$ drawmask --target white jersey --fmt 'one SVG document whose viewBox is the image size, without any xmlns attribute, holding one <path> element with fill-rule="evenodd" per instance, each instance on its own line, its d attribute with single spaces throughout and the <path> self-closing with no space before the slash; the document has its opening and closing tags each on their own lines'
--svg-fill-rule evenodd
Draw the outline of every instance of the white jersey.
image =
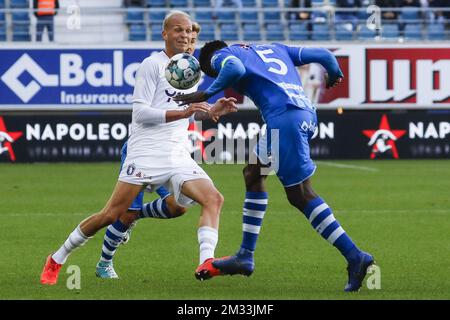
<svg viewBox="0 0 450 320">
<path fill-rule="evenodd" d="M 137 123 L 135 119 L 135 113 L 133 108 L 131 132 L 128 142 L 127 158 L 132 158 L 133 162 L 148 166 L 159 168 L 163 167 L 178 166 L 186 157 L 190 157 L 188 149 L 188 134 L 187 130 L 189 123 L 189 119 L 183 119 L 167 123 L 153 124 L 147 124 Z M 146 58 L 141 64 L 136 75 L 136 82 L 132 102 L 135 103 L 143 103 L 152 108 L 167 110 L 184 110 L 171 98 L 179 93 L 189 93 L 197 91 L 197 86 L 187 90 L 179 90 L 172 87 L 167 81 L 165 77 L 165 67 L 169 60 L 169 58 L 163 50 Z"/>
</svg>

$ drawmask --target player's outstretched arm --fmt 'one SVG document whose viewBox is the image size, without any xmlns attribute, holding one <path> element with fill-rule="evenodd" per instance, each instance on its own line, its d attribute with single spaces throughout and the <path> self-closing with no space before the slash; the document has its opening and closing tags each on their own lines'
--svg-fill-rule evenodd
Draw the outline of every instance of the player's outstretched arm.
<svg viewBox="0 0 450 320">
<path fill-rule="evenodd" d="M 327 49 L 323 48 L 305 48 L 307 47 L 301 49 L 300 56 L 301 64 L 317 63 L 321 64 L 326 70 L 328 74 L 327 78 L 328 76 L 326 87 L 328 88 L 336 86 L 337 84 L 341 82 L 344 76 L 340 68 L 336 58 L 332 52 Z"/>
<path fill-rule="evenodd" d="M 197 92 L 188 94 L 175 96 L 173 99 L 178 102 L 182 102 L 183 105 L 189 103 L 205 101 L 210 97 L 223 90 L 230 86 L 237 81 L 244 75 L 246 70 L 245 67 L 239 59 L 233 56 L 227 56 L 222 62 L 220 66 L 220 71 L 218 75 L 216 80 L 212 83 L 210 87 L 204 91 L 197 91 Z"/>
<path fill-rule="evenodd" d="M 236 112 L 238 109 L 236 105 L 237 100 L 233 97 L 227 98 L 224 97 L 217 100 L 214 105 L 210 108 L 208 112 L 197 112 L 195 115 L 195 120 L 200 121 L 211 119 L 216 123 L 220 117 L 232 112 Z"/>
<path fill-rule="evenodd" d="M 167 123 L 169 122 L 176 121 L 181 119 L 188 118 L 197 112 L 209 112 L 209 105 L 206 103 L 196 103 L 192 104 L 188 107 L 183 110 L 165 110 L 161 109 L 153 108 L 146 104 L 142 103 L 133 103 L 133 110 L 136 123 L 155 124 Z"/>
</svg>

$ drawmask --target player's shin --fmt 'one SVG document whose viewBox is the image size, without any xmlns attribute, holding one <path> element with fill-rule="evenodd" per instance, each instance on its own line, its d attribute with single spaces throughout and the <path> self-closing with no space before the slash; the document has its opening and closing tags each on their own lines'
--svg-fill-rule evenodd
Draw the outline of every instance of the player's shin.
<svg viewBox="0 0 450 320">
<path fill-rule="evenodd" d="M 126 225 L 119 220 L 114 223 L 109 225 L 105 233 L 101 256 L 99 261 L 104 264 L 111 264 L 115 253 L 118 247 L 122 241 L 126 234 L 130 226 Z"/>
<path fill-rule="evenodd" d="M 207 226 L 202 226 L 198 229 L 197 233 L 200 253 L 199 262 L 200 265 L 209 259 L 214 258 L 214 253 L 217 245 L 218 239 L 218 230 L 214 228 Z"/>
<path fill-rule="evenodd" d="M 356 246 L 352 240 L 347 234 L 335 218 L 330 207 L 318 196 L 307 203 L 303 211 L 304 214 L 311 224 L 314 229 L 325 239 L 331 244 L 336 247 L 347 260 L 349 263 L 356 259 L 361 251 Z"/>
<path fill-rule="evenodd" d="M 148 218 L 168 219 L 172 218 L 169 209 L 167 205 L 166 199 L 159 198 L 151 202 L 144 204 L 140 213 L 137 219 Z"/>
<path fill-rule="evenodd" d="M 69 236 L 62 246 L 52 255 L 54 261 L 59 264 L 64 264 L 69 256 L 73 250 L 85 244 L 91 237 L 85 236 L 81 230 L 80 225 L 78 225 L 75 229 Z"/>
</svg>

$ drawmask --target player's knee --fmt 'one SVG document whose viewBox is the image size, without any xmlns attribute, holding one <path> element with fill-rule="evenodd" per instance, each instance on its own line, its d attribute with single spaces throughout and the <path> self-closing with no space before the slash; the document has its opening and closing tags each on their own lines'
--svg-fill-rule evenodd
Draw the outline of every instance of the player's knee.
<svg viewBox="0 0 450 320">
<path fill-rule="evenodd" d="M 101 211 L 102 221 L 102 225 L 104 226 L 112 224 L 118 220 L 123 212 L 125 212 L 116 207 L 106 207 Z"/>
<path fill-rule="evenodd" d="M 170 208 L 169 209 L 170 218 L 175 218 L 184 215 L 187 211 L 188 210 L 184 207 L 177 205 L 174 206 Z"/>
<path fill-rule="evenodd" d="M 247 189 L 253 185 L 260 182 L 263 178 L 260 174 L 259 171 L 259 166 L 251 165 L 247 165 L 243 170 L 243 174 Z"/>
<path fill-rule="evenodd" d="M 119 219 L 123 224 L 128 226 L 132 224 L 137 218 L 137 212 L 135 211 L 127 211 L 127 212 L 121 215 Z"/>
<path fill-rule="evenodd" d="M 205 197 L 205 201 L 204 205 L 210 208 L 215 212 L 221 213 L 220 212 L 220 210 L 224 202 L 224 198 L 220 192 L 216 191 L 209 194 Z"/>
<path fill-rule="evenodd" d="M 103 218 L 102 221 L 104 226 L 113 224 L 115 222 L 119 219 L 119 215 L 117 214 L 109 213 L 105 213 L 107 214 L 103 214 Z"/>
<path fill-rule="evenodd" d="M 296 193 L 298 194 L 287 194 L 287 198 L 289 203 L 293 206 L 300 210 L 303 208 L 304 204 L 303 198 L 301 193 Z"/>
<path fill-rule="evenodd" d="M 172 194 L 164 199 L 165 204 L 167 207 L 168 212 L 169 214 L 169 218 L 175 218 L 180 216 L 186 213 L 187 209 L 177 204 Z"/>
<path fill-rule="evenodd" d="M 317 197 L 317 196 L 309 185 L 304 184 L 300 184 L 299 186 L 291 188 L 291 189 L 287 191 L 286 195 L 290 204 L 300 210 L 303 210 L 306 206 L 308 202 Z"/>
</svg>

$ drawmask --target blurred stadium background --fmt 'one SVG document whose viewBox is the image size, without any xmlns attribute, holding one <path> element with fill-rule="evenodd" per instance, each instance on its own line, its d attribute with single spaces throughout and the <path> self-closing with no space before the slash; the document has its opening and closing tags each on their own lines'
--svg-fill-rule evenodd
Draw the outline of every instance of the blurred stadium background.
<svg viewBox="0 0 450 320">
<path fill-rule="evenodd" d="M 290 45 L 327 47 L 334 52 L 345 74 L 345 81 L 340 87 L 324 90 L 324 70 L 317 64 L 300 68 L 305 91 L 318 106 L 319 128 L 310 150 L 320 169 L 315 177 L 318 190 L 336 210 L 337 216 L 360 243 L 374 253 L 383 271 L 383 291 L 363 294 L 361 298 L 448 298 L 449 284 L 445 267 L 449 262 L 448 254 L 440 265 L 433 259 L 442 254 L 449 214 L 450 161 L 450 1 L 427 0 L 415 1 L 319 0 L 303 1 L 265 0 L 241 0 L 238 6 L 225 0 L 220 7 L 212 0 L 129 0 L 60 0 L 54 23 L 54 42 L 45 31 L 42 42 L 36 40 L 36 18 L 31 0 L 0 0 L 0 224 L 8 226 L 1 251 L 13 260 L 0 260 L 1 298 L 118 298 L 110 291 L 114 284 L 97 285 L 92 270 L 101 249 L 101 237 L 75 255 L 72 261 L 86 270 L 81 296 L 72 294 L 65 287 L 40 289 L 37 282 L 43 258 L 62 241 L 80 219 L 104 204 L 116 179 L 121 146 L 127 138 L 135 70 L 145 57 L 163 48 L 161 33 L 163 17 L 172 9 L 186 10 L 202 27 L 198 49 L 206 40 L 223 39 L 229 43 L 282 42 Z M 326 244 L 320 241 L 287 203 L 278 183 L 272 178 L 270 182 L 273 215 L 268 217 L 260 243 L 259 272 L 250 279 L 214 279 L 206 288 L 216 288 L 213 294 L 199 287 L 192 275 L 196 262 L 195 225 L 198 211 L 177 221 L 156 222 L 158 230 L 145 223 L 139 224 L 129 246 L 118 253 L 118 273 L 125 278 L 119 285 L 127 294 L 120 298 L 209 298 L 248 299 L 346 298 L 337 293 L 343 287 L 345 266 Z M 205 165 L 226 198 L 218 255 L 230 255 L 240 242 L 240 209 L 242 201 L 241 165 Z M 225 95 L 238 97 L 241 112 L 223 118 L 217 128 L 224 145 L 235 146 L 240 139 L 249 145 L 264 126 L 252 103 L 231 89 L 210 99 Z M 204 138 L 209 136 L 214 124 L 207 122 L 190 126 L 194 154 L 206 160 Z M 298 262 L 295 258 L 286 265 L 288 272 L 281 274 L 270 272 L 278 266 L 278 258 L 292 255 L 293 248 L 301 253 Z M 226 149 L 218 157 L 223 161 L 233 159 L 233 150 Z M 204 77 L 199 88 L 206 88 L 213 79 Z M 169 265 L 174 257 L 191 257 Z M 150 271 L 142 278 L 145 263 Z M 290 218 L 277 219 L 288 211 Z"/>
</svg>

